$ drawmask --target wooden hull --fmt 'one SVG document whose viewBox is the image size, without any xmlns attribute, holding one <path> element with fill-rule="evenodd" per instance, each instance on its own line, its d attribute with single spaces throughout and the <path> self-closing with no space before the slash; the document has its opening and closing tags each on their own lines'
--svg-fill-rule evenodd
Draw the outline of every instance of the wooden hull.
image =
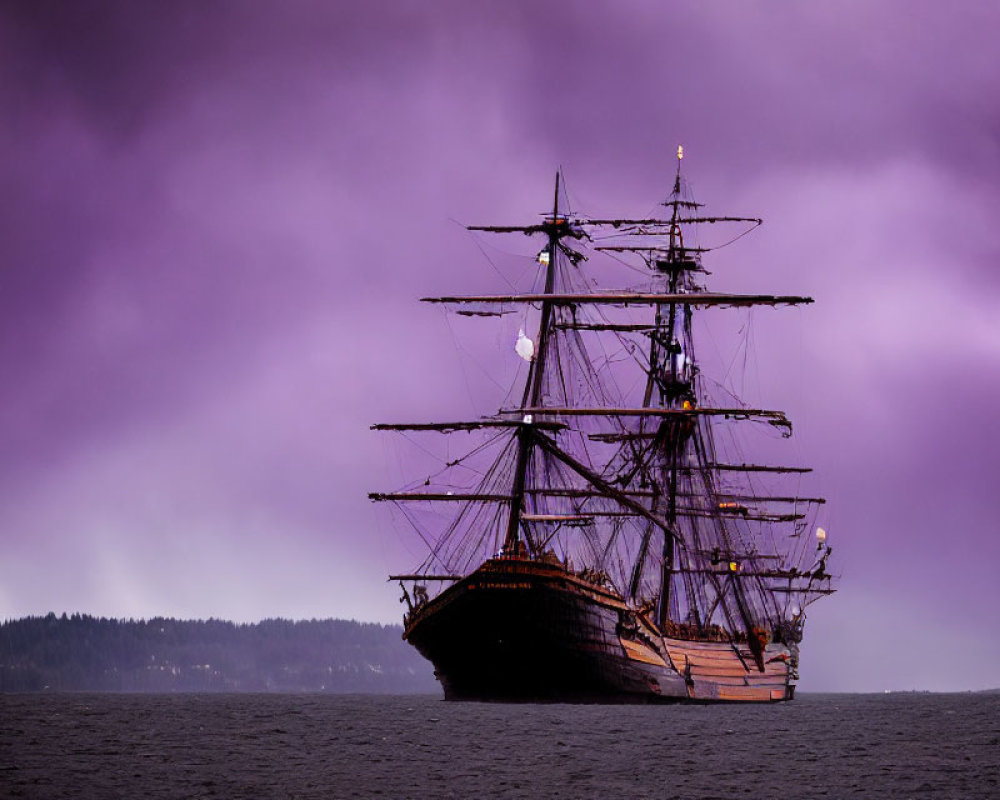
<svg viewBox="0 0 1000 800">
<path fill-rule="evenodd" d="M 765 670 L 761 672 L 745 644 L 664 638 L 644 616 L 636 616 L 613 590 L 590 582 L 556 564 L 507 558 L 491 560 L 410 614 L 403 636 L 431 661 L 448 700 L 488 700 L 518 702 L 591 702 L 727 701 L 770 702 L 791 699 L 787 648 L 770 644 L 765 653 Z"/>
</svg>

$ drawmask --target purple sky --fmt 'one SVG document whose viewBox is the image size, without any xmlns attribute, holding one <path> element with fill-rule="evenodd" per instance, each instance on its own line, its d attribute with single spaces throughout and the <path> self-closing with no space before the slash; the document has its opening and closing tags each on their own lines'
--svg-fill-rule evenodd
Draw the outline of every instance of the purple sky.
<svg viewBox="0 0 1000 800">
<path fill-rule="evenodd" d="M 483 380 L 457 354 L 441 311 L 415 302 L 420 295 L 502 288 L 471 237 L 452 222 L 520 222 L 546 207 L 555 168 L 563 166 L 576 208 L 591 214 L 644 213 L 669 190 L 675 144 L 684 143 L 686 176 L 711 211 L 765 216 L 765 226 L 711 262 L 713 289 L 811 294 L 818 302 L 807 309 L 757 312 L 760 401 L 787 410 L 796 424 L 796 455 L 816 466 L 842 591 L 812 608 L 803 653 L 803 690 L 962 689 L 1000 685 L 1000 422 L 1000 269 L 996 218 L 1000 209 L 1000 70 L 995 43 L 1000 11 L 994 2 L 887 2 L 317 3 L 5 3 L 0 8 L 0 198 L 0 618 L 67 610 L 115 616 L 328 617 L 399 621 L 398 591 L 384 576 L 413 566 L 413 547 L 379 524 L 364 492 L 388 488 L 384 438 L 367 430 L 370 422 L 458 418 L 492 409 L 471 406 Z"/>
</svg>

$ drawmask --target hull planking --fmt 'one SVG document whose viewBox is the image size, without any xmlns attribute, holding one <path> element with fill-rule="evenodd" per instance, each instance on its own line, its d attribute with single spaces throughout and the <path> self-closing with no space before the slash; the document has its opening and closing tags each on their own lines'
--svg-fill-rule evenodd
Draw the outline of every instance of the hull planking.
<svg viewBox="0 0 1000 800">
<path fill-rule="evenodd" d="M 789 650 L 780 644 L 768 644 L 763 655 L 763 672 L 746 643 L 662 637 L 646 616 L 634 613 L 614 590 L 594 584 L 558 564 L 514 558 L 491 559 L 409 615 L 404 637 L 432 662 L 447 699 L 517 702 L 774 702 L 792 699 L 794 689 L 789 672 Z"/>
</svg>

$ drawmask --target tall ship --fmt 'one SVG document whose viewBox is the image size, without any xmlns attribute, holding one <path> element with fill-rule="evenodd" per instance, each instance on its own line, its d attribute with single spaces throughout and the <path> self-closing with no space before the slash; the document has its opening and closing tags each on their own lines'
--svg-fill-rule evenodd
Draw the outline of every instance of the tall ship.
<svg viewBox="0 0 1000 800">
<path fill-rule="evenodd" d="M 787 701 L 794 696 L 807 605 L 834 591 L 827 563 L 832 551 L 817 516 L 825 500 L 801 491 L 810 468 L 746 455 L 755 436 L 771 454 L 792 434 L 792 424 L 782 411 L 751 407 L 737 398 L 726 375 L 713 375 L 696 356 L 696 346 L 714 345 L 709 324 L 727 319 L 717 308 L 742 316 L 743 327 L 728 326 L 750 346 L 750 306 L 801 306 L 813 300 L 802 296 L 722 293 L 706 289 L 708 252 L 731 243 L 762 223 L 756 218 L 707 215 L 695 201 L 681 170 L 682 147 L 670 196 L 645 217 L 597 218 L 571 212 L 557 172 L 552 210 L 525 224 L 470 226 L 468 230 L 535 240 L 523 257 L 528 288 L 503 287 L 502 293 L 422 298 L 461 314 L 512 328 L 506 357 L 521 365 L 498 412 L 462 421 L 376 423 L 372 429 L 397 432 L 426 450 L 422 437 L 448 440 L 443 464 L 394 491 L 369 494 L 411 527 L 426 557 L 408 573 L 395 575 L 407 605 L 403 637 L 432 663 L 446 699 L 524 702 Z M 703 242 L 707 229 L 725 234 L 717 241 Z"/>
</svg>

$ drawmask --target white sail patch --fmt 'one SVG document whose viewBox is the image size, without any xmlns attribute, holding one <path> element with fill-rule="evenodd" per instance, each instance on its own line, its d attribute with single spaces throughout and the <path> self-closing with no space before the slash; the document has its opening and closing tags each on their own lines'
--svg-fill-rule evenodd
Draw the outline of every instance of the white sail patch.
<svg viewBox="0 0 1000 800">
<path fill-rule="evenodd" d="M 515 345 L 515 352 L 523 359 L 529 363 L 534 357 L 535 349 L 534 343 L 530 338 L 526 336 L 525 331 L 519 328 L 517 339 Z"/>
</svg>

